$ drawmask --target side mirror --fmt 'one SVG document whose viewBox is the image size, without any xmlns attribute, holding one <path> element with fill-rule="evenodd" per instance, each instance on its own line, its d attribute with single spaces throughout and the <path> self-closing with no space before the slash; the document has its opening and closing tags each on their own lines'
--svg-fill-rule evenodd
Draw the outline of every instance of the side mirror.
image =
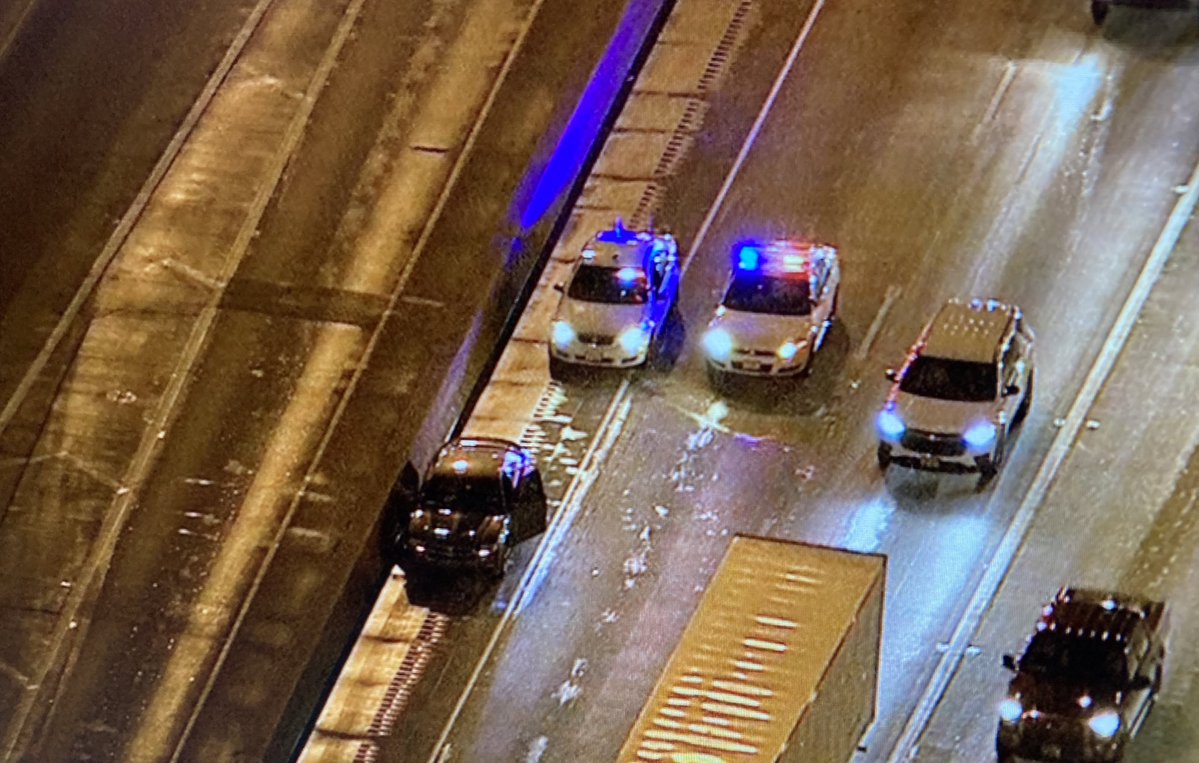
<svg viewBox="0 0 1199 763">
<path fill-rule="evenodd" d="M 1128 687 L 1130 691 L 1142 691 L 1148 689 L 1152 686 L 1153 682 L 1149 676 L 1141 674 L 1138 674 L 1131 679 Z"/>
<path fill-rule="evenodd" d="M 1010 654 L 1004 654 L 1002 657 L 1002 663 L 1003 667 L 1010 671 L 1015 672 L 1017 671 L 1017 662 L 1014 656 Z"/>
<path fill-rule="evenodd" d="M 1004 396 L 1013 396 L 1019 394 L 1021 390 L 1019 384 L 1010 384 L 1005 387 L 1004 392 Z"/>
<path fill-rule="evenodd" d="M 554 283 L 552 288 L 556 291 L 560 292 L 564 292 L 564 285 L 561 283 Z"/>
<path fill-rule="evenodd" d="M 893 368 L 886 368 L 884 371 L 884 376 L 890 381 L 894 382 L 897 378 L 898 374 L 897 369 Z"/>
</svg>

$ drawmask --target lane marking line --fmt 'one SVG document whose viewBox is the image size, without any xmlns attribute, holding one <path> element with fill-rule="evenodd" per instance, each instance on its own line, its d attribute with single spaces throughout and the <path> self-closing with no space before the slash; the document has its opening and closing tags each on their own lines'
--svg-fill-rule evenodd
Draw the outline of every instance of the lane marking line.
<svg viewBox="0 0 1199 763">
<path fill-rule="evenodd" d="M 626 399 L 631 388 L 629 379 L 625 377 L 612 399 L 598 429 L 558 510 L 518 584 L 517 589 L 491 635 L 439 736 L 430 754 L 429 763 L 439 763 L 448 751 L 446 742 L 485 669 L 499 641 L 519 609 L 523 609 L 527 592 L 535 576 L 543 578 L 551 560 L 549 550 L 556 546 L 560 537 L 573 521 L 582 505 L 582 500 L 598 475 L 598 469 L 615 443 L 619 429 L 612 424 L 627 417 L 631 402 Z"/>
<path fill-rule="evenodd" d="M 0 437 L 4 433 L 47 364 L 92 295 L 147 206 L 150 199 L 176 160 L 184 145 L 227 77 L 274 0 L 260 0 L 249 16 L 191 108 L 117 226 L 109 237 L 93 265 L 43 345 L 0 413 Z"/>
<path fill-rule="evenodd" d="M 869 327 L 865 336 L 853 355 L 853 359 L 860 362 L 865 360 L 875 341 L 889 312 L 902 291 L 898 284 L 891 284 L 885 294 L 884 301 Z"/>
<path fill-rule="evenodd" d="M 893 763 L 912 760 L 918 751 L 918 744 L 965 654 L 966 648 L 993 602 L 995 596 L 1022 545 L 1036 512 L 1069 452 L 1089 410 L 1099 395 L 1134 327 L 1140 313 L 1199 201 L 1199 166 L 1197 162 L 1186 188 L 1173 209 L 1087 376 L 1030 488 L 991 559 L 949 642 L 887 761 Z"/>
<path fill-rule="evenodd" d="M 826 0 L 816 0 L 772 87 L 712 205 L 708 211 L 681 267 L 681 278 L 710 229 L 764 124 Z M 557 524 L 546 535 L 535 553 L 534 562 L 529 565 L 513 598 L 486 646 L 428 758 L 428 763 L 441 763 L 450 752 L 446 744 L 451 733 L 517 606 L 523 607 L 524 589 L 540 565 L 549 565 L 548 552 L 550 535 L 564 524 Z M 598 475 L 581 468 L 572 481 L 556 518 L 567 515 L 573 520 L 588 490 Z M 592 450 L 602 442 L 614 445 L 615 437 L 609 430 L 616 419 L 615 411 L 624 404 L 626 417 L 632 401 L 623 401 L 630 389 L 628 376 L 614 395 L 591 445 Z M 590 449 L 581 466 L 586 465 L 593 453 Z"/>
</svg>

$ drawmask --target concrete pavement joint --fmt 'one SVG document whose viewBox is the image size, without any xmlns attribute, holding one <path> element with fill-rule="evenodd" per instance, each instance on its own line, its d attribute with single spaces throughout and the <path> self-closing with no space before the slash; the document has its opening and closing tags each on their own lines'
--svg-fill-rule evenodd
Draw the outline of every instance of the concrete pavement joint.
<svg viewBox="0 0 1199 763">
<path fill-rule="evenodd" d="M 515 595 L 494 631 L 439 737 L 429 758 L 429 763 L 442 763 L 452 752 L 447 741 L 460 715 L 513 613 L 523 606 L 527 587 L 540 567 L 548 566 L 548 550 L 557 536 L 577 514 L 583 498 L 598 475 L 591 462 L 598 447 L 610 448 L 616 438 L 611 430 L 619 409 L 625 411 L 618 417 L 622 424 L 631 407 L 631 400 L 624 400 L 630 391 L 629 380 L 625 378 L 611 401 L 589 450 L 571 483 L 552 524 L 520 582 Z M 684 273 L 712 225 L 768 116 L 826 0 L 817 0 L 774 83 L 714 202 L 705 218 L 681 268 Z"/>
<path fill-rule="evenodd" d="M 5 432 L 39 376 L 89 299 L 148 204 L 150 198 L 174 163 L 184 144 L 207 109 L 267 11 L 276 0 L 260 0 L 254 8 L 164 151 L 132 203 L 105 244 L 93 266 L 68 305 L 43 346 L 0 413 L 0 436 Z M 5 745 L 5 752 L 12 751 Z M 4 54 L 0 51 L 0 63 Z"/>
<path fill-rule="evenodd" d="M 969 642 L 989 609 L 1020 548 L 1038 509 L 1084 424 L 1088 413 L 1101 391 L 1119 356 L 1155 283 L 1158 279 L 1199 201 L 1199 166 L 1198 162 L 1193 170 L 1187 190 L 1177 201 L 1085 380 L 1030 488 L 995 551 L 924 692 L 915 706 L 887 763 L 912 760 L 919 751 L 919 742 L 935 710 L 965 655 Z"/>
</svg>

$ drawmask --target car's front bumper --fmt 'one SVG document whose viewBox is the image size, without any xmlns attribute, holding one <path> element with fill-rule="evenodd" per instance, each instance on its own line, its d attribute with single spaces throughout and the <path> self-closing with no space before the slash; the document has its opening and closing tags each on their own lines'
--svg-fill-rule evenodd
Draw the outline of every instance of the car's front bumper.
<svg viewBox="0 0 1199 763">
<path fill-rule="evenodd" d="M 807 369 L 809 361 L 809 353 L 805 351 L 797 354 L 794 358 L 787 360 L 780 359 L 774 350 L 756 350 L 736 348 L 727 360 L 717 360 L 708 355 L 707 360 L 710 369 L 723 373 L 762 377 L 791 377 L 801 374 Z"/>
<path fill-rule="evenodd" d="M 894 464 L 922 470 L 956 473 L 976 472 L 985 470 L 991 462 L 991 452 L 977 453 L 967 448 L 960 437 L 949 435 L 931 435 L 923 433 L 906 433 L 896 441 L 880 441 L 880 455 L 884 455 Z"/>
<path fill-rule="evenodd" d="M 488 554 L 480 556 L 478 547 L 449 547 L 432 544 L 421 544 L 420 548 L 408 544 L 400 551 L 400 564 L 402 568 L 406 565 L 427 568 L 452 569 L 457 570 L 466 569 L 471 570 L 484 568 L 494 563 L 493 556 L 499 549 L 490 549 Z"/>
<path fill-rule="evenodd" d="M 1080 721 L 1062 721 L 1057 724 L 1050 723 L 1035 727 L 1024 724 L 999 723 L 995 745 L 999 754 L 1014 755 L 1026 760 L 1041 761 L 1069 761 L 1073 763 L 1115 763 L 1122 760 L 1124 743 L 1122 737 L 1118 735 L 1111 739 L 1104 739 L 1094 736 Z"/>
<path fill-rule="evenodd" d="M 648 357 L 648 346 L 637 353 L 630 354 L 617 342 L 602 344 L 574 341 L 569 346 L 561 347 L 552 343 L 549 346 L 550 357 L 554 360 L 571 364 L 596 367 L 621 368 L 632 368 L 644 364 Z"/>
</svg>

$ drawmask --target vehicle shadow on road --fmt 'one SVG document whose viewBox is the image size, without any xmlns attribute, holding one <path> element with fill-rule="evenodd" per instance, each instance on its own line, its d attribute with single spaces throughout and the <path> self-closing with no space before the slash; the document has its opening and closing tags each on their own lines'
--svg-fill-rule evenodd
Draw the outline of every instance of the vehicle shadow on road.
<svg viewBox="0 0 1199 763">
<path fill-rule="evenodd" d="M 407 575 L 407 595 L 410 603 L 444 615 L 456 617 L 467 616 L 486 608 L 496 588 L 498 582 L 483 575 L 466 572 L 432 571 L 415 569 Z"/>
</svg>

